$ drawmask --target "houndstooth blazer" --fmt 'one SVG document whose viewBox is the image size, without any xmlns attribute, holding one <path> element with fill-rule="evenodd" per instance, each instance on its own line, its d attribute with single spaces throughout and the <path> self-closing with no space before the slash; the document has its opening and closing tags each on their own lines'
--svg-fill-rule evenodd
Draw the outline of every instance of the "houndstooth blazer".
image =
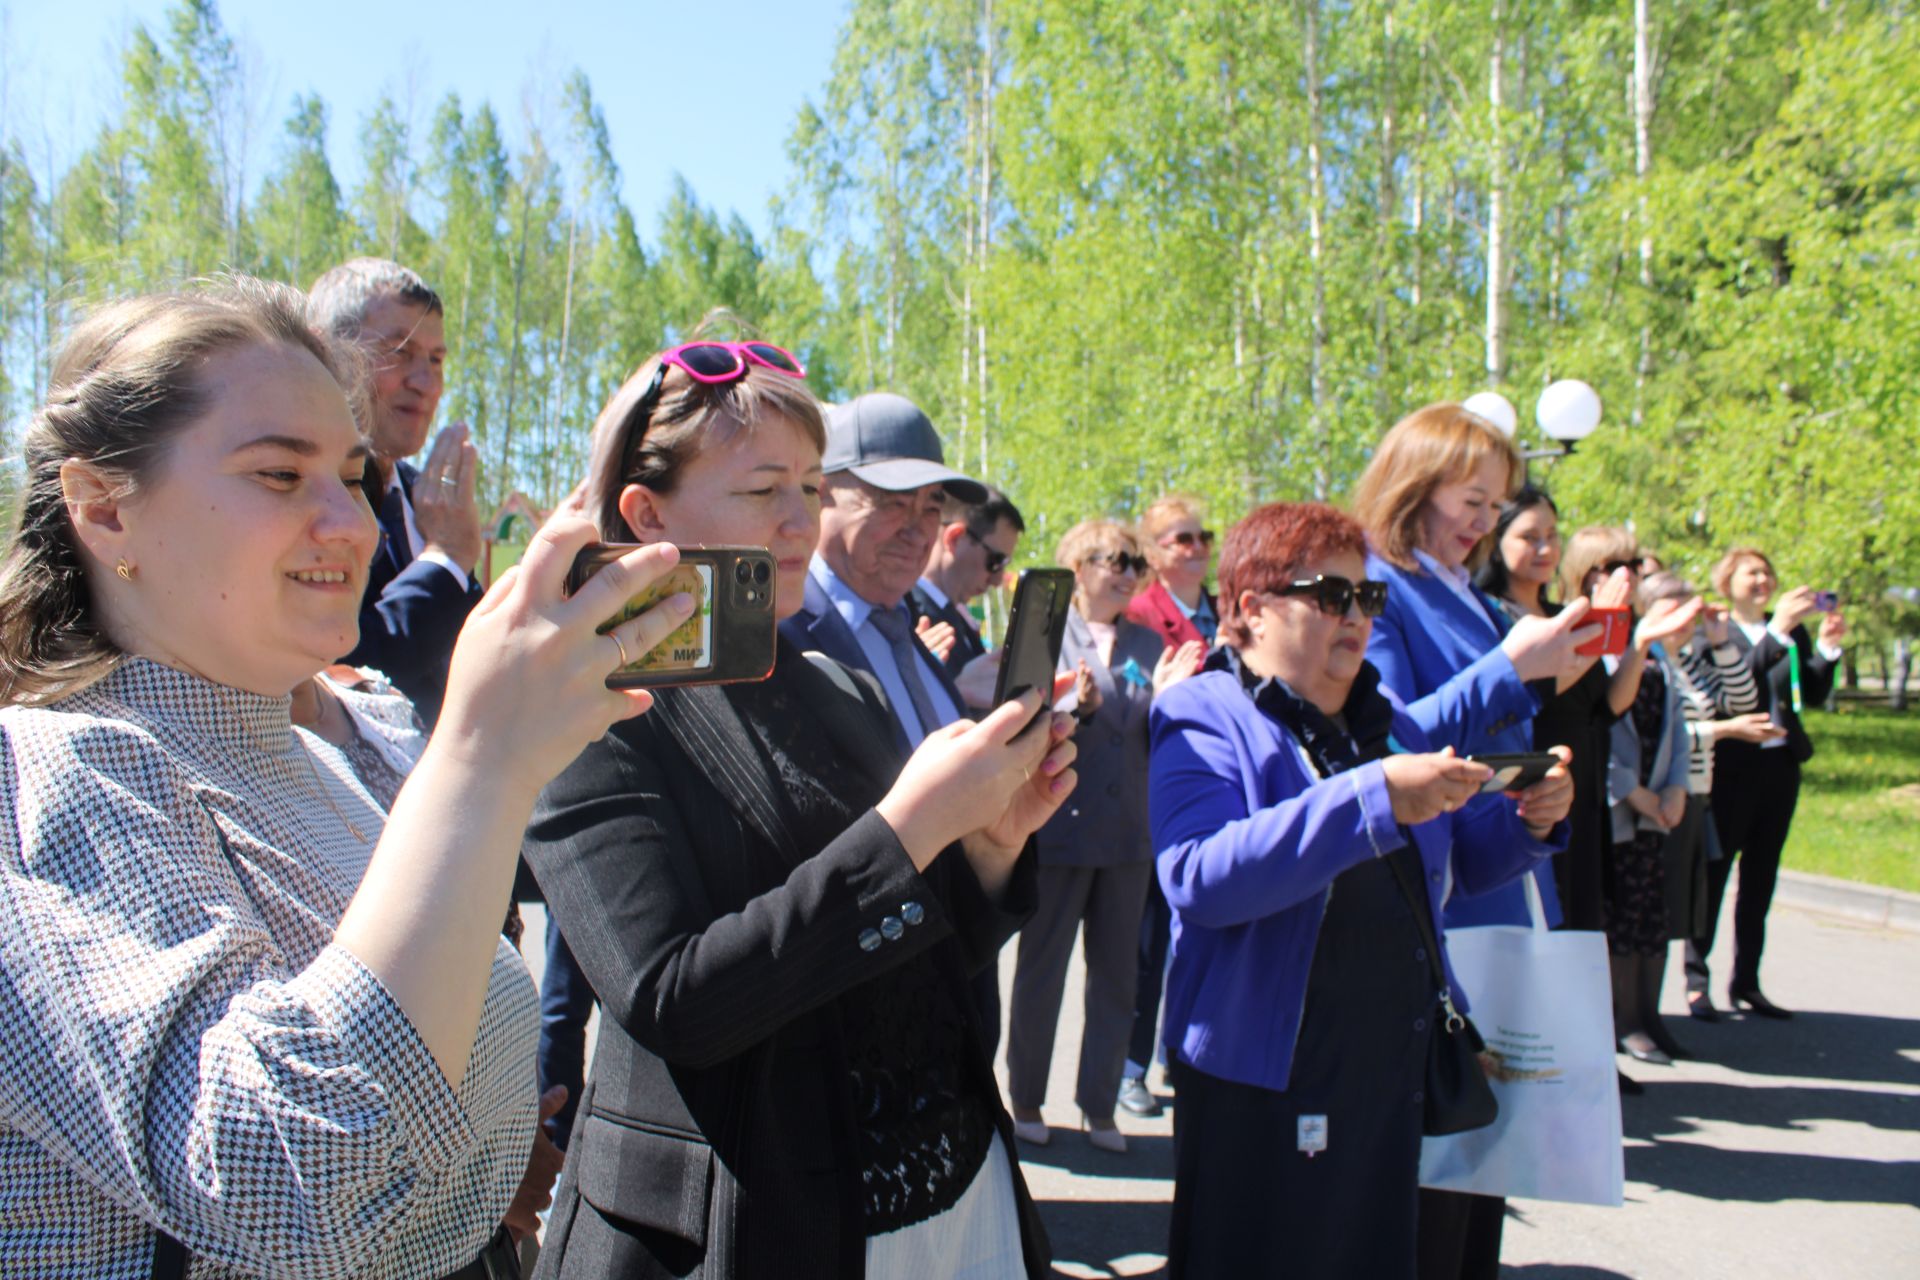
<svg viewBox="0 0 1920 1280">
<path fill-rule="evenodd" d="M 475 1046 L 460 1088 L 453 1090 L 384 986 L 330 938 L 360 880 L 384 819 L 334 748 L 290 724 L 289 703 L 236 690 L 135 658 L 92 687 L 48 706 L 0 709 L 0 1271 L 12 1280 L 42 1277 L 147 1277 L 159 1227 L 193 1254 L 192 1276 L 435 1277 L 469 1263 L 493 1233 L 526 1167 L 535 1123 L 536 994 L 516 952 L 500 943 Z"/>
</svg>

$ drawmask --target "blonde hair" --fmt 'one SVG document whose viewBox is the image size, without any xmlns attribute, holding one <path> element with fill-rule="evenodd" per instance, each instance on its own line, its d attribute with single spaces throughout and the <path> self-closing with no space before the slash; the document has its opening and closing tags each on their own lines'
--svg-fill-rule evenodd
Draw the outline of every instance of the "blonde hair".
<svg viewBox="0 0 1920 1280">
<path fill-rule="evenodd" d="M 308 351 L 339 384 L 356 414 L 363 407 L 354 355 L 310 327 L 305 296 L 290 286 L 237 276 L 205 283 L 190 291 L 134 297 L 105 304 L 80 322 L 54 357 L 46 400 L 27 427 L 21 453 L 26 478 L 17 523 L 0 562 L 0 705 L 49 702 L 78 692 L 107 675 L 124 656 L 99 626 L 87 584 L 87 563 L 68 515 L 60 472 L 68 460 L 85 462 L 122 495 L 135 494 L 162 462 L 174 438 L 208 410 L 212 394 L 204 376 L 207 361 L 218 354 L 257 345 L 282 344 Z"/>
<path fill-rule="evenodd" d="M 1511 440 L 1494 425 L 1456 403 L 1429 404 L 1405 416 L 1385 434 L 1353 492 L 1352 507 L 1377 555 L 1404 569 L 1415 569 L 1421 511 L 1436 489 L 1446 484 L 1466 480 L 1489 458 L 1503 462 L 1508 476 L 1500 499 L 1510 499 L 1523 481 L 1523 459 Z M 1488 551 L 1490 539 L 1483 539 L 1468 559 L 1469 567 L 1477 567 Z"/>
<path fill-rule="evenodd" d="M 1613 559 L 1637 560 L 1639 555 L 1637 540 L 1627 529 L 1610 526 L 1587 526 L 1576 531 L 1566 542 L 1560 567 L 1561 598 L 1568 600 L 1587 594 L 1584 584 L 1588 574 Z"/>
<path fill-rule="evenodd" d="M 1096 518 L 1079 522 L 1064 533 L 1055 549 L 1055 561 L 1060 566 L 1077 571 L 1094 556 L 1118 550 L 1135 555 L 1140 555 L 1140 544 L 1135 530 L 1122 522 L 1109 518 Z"/>
<path fill-rule="evenodd" d="M 1141 551 L 1151 562 L 1150 576 L 1157 578 L 1157 564 L 1166 552 L 1159 545 L 1159 538 L 1176 523 L 1186 520 L 1205 525 L 1205 505 L 1195 494 L 1173 493 L 1158 498 L 1145 509 L 1136 525 Z"/>
<path fill-rule="evenodd" d="M 1742 560 L 1750 558 L 1757 559 L 1767 566 L 1768 570 L 1777 577 L 1777 573 L 1770 558 L 1762 551 L 1752 546 L 1734 546 L 1729 549 L 1712 568 L 1710 578 L 1714 591 L 1723 598 L 1727 597 L 1732 576 Z"/>
</svg>

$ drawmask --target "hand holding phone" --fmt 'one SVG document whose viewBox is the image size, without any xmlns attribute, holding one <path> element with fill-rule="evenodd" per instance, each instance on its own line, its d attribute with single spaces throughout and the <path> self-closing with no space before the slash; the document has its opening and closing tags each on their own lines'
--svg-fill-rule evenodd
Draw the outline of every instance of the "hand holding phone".
<svg viewBox="0 0 1920 1280">
<path fill-rule="evenodd" d="M 770 551 L 753 546 L 681 546 L 679 565 L 628 600 L 622 610 L 600 628 L 603 633 L 677 593 L 686 592 L 696 601 L 693 613 L 665 641 L 616 670 L 605 682 L 610 689 L 626 689 L 765 680 L 774 667 L 776 630 L 773 606 L 775 563 Z M 607 564 L 634 549 L 632 544 L 592 544 L 578 553 L 566 584 L 569 596 Z"/>
<path fill-rule="evenodd" d="M 1582 629 L 1598 623 L 1603 627 L 1602 633 L 1576 647 L 1575 652 L 1583 656 L 1617 656 L 1623 654 L 1631 638 L 1632 627 L 1630 609 L 1626 606 L 1596 606 L 1591 608 L 1581 623 Z"/>
<path fill-rule="evenodd" d="M 1492 770 L 1492 774 L 1479 789 L 1481 794 L 1524 790 L 1538 783 L 1558 761 L 1558 757 L 1550 752 L 1529 752 L 1525 753 L 1488 753 L 1472 755 L 1466 758 Z"/>
<path fill-rule="evenodd" d="M 1074 575 L 1066 569 L 1026 569 L 1021 571 L 1015 590 L 992 703 L 997 708 L 1031 688 L 1042 691 L 1044 705 L 1050 705 L 1073 589 Z"/>
</svg>

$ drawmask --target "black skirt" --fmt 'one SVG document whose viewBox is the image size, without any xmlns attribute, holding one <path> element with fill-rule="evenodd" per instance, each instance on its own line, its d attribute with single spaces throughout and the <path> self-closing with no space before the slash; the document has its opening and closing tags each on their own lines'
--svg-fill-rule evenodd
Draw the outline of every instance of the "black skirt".
<svg viewBox="0 0 1920 1280">
<path fill-rule="evenodd" d="M 1380 1278 L 1413 1278 L 1425 1063 L 1438 998 L 1415 919 L 1386 862 L 1376 858 L 1338 876 L 1318 938 L 1288 1090 L 1282 1092 L 1221 1079 L 1176 1061 L 1171 1070 L 1179 1098 L 1174 1112 L 1176 1181 L 1169 1252 L 1170 1277 Z M 1324 1127 L 1325 1150 L 1302 1151 L 1302 1119 Z"/>
</svg>

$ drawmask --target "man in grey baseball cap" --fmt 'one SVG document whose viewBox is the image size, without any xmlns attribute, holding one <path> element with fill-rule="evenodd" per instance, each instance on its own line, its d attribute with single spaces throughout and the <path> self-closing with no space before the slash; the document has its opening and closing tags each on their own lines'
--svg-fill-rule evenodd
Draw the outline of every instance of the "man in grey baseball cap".
<svg viewBox="0 0 1920 1280">
<path fill-rule="evenodd" d="M 829 436 L 821 467 L 826 474 L 850 473 L 875 488 L 891 492 L 913 491 L 938 483 L 948 496 L 969 505 L 985 501 L 986 486 L 945 466 L 942 444 L 928 416 L 904 396 L 878 391 L 828 409 Z"/>
</svg>

